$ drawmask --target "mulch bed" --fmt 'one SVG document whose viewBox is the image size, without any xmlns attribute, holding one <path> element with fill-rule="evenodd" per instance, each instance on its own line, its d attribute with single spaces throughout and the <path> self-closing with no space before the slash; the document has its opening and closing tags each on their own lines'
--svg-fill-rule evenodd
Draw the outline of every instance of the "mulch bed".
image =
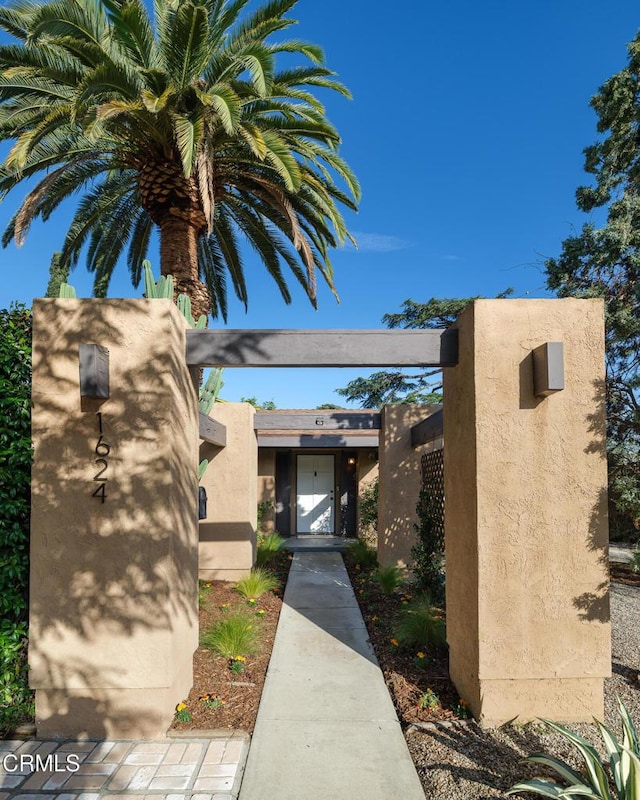
<svg viewBox="0 0 640 800">
<path fill-rule="evenodd" d="M 345 553 L 344 560 L 369 633 L 370 639 L 379 662 L 400 721 L 403 726 L 415 723 L 449 721 L 466 718 L 465 706 L 460 707 L 460 698 L 455 687 L 449 678 L 448 657 L 446 649 L 436 652 L 424 651 L 424 658 L 418 658 L 416 651 L 403 649 L 393 644 L 395 624 L 401 611 L 412 599 L 411 593 L 403 589 L 390 596 L 385 596 L 381 591 L 371 572 L 363 569 L 354 562 L 349 553 Z M 440 702 L 433 708 L 421 708 L 420 699 L 427 691 L 435 694 Z"/>
<path fill-rule="evenodd" d="M 282 553 L 277 562 L 268 566 L 277 574 L 281 584 L 281 590 L 262 595 L 251 610 L 255 613 L 256 625 L 261 629 L 261 648 L 256 655 L 247 657 L 243 673 L 231 674 L 228 660 L 202 647 L 198 648 L 194 655 L 194 685 L 188 697 L 184 701 L 191 716 L 191 722 L 174 722 L 171 728 L 179 730 L 202 730 L 221 729 L 253 731 L 282 605 L 282 598 L 291 561 L 291 553 Z M 202 586 L 203 599 L 199 613 L 201 633 L 226 612 L 220 609 L 228 606 L 229 610 L 240 608 L 247 609 L 247 601 L 233 590 L 233 584 L 221 581 L 211 581 Z M 214 709 L 200 698 L 207 696 L 220 698 L 224 704 Z M 264 615 L 257 614 L 262 610 Z"/>
<path fill-rule="evenodd" d="M 361 569 L 346 553 L 345 563 L 377 657 L 402 726 L 418 723 L 453 721 L 466 716 L 456 689 L 450 679 L 446 649 L 440 652 L 425 652 L 423 659 L 417 659 L 417 653 L 399 648 L 392 643 L 395 624 L 402 609 L 412 598 L 407 591 L 399 591 L 390 596 L 383 595 L 371 572 Z M 256 612 L 261 609 L 267 613 L 255 619 L 263 634 L 260 653 L 247 658 L 244 673 L 231 675 L 228 660 L 200 647 L 194 655 L 194 686 L 185 702 L 192 718 L 190 722 L 174 722 L 172 728 L 180 730 L 199 730 L 222 729 L 253 731 L 282 605 L 282 597 L 292 557 L 290 553 L 283 553 L 274 567 L 283 588 L 278 592 L 263 595 L 255 607 Z M 233 590 L 233 584 L 212 580 L 205 589 L 205 598 L 200 610 L 200 630 L 204 630 L 223 613 L 220 609 L 227 603 L 232 608 L 246 607 L 246 601 Z M 633 573 L 627 566 L 612 564 L 611 579 L 629 585 L 640 586 L 640 574 Z M 422 709 L 419 700 L 427 691 L 435 694 L 440 702 L 435 708 Z M 210 708 L 201 698 L 208 695 L 219 696 L 225 703 L 218 708 Z"/>
<path fill-rule="evenodd" d="M 629 565 L 626 565 L 614 563 L 610 567 L 611 580 L 628 585 L 640 586 L 640 573 L 634 573 L 631 569 Z"/>
</svg>

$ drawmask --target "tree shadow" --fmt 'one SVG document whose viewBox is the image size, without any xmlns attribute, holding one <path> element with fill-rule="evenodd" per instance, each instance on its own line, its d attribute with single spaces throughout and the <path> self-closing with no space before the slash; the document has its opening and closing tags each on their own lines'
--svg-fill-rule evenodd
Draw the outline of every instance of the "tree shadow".
<svg viewBox="0 0 640 800">
<path fill-rule="evenodd" d="M 168 301 L 40 300 L 34 304 L 33 370 L 33 442 L 30 619 L 30 683 L 37 691 L 36 712 L 44 732 L 70 735 L 85 717 L 90 725 L 77 731 L 98 735 L 132 729 L 159 733 L 158 725 L 167 727 L 166 712 L 149 705 L 149 696 L 138 706 L 119 706 L 117 692 L 144 693 L 149 686 L 163 693 L 191 682 L 186 656 L 171 654 L 172 646 L 189 649 L 188 662 L 197 643 L 197 398 L 192 374 L 184 363 L 184 320 Z M 110 349 L 110 398 L 103 400 L 79 397 L 78 344 L 99 343 Z"/>
</svg>

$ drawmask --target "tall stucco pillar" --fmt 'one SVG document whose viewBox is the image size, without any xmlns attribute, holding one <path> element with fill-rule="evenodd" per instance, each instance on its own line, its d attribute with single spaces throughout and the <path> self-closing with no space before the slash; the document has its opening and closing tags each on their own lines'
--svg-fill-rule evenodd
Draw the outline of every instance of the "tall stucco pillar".
<svg viewBox="0 0 640 800">
<path fill-rule="evenodd" d="M 36 691 L 36 719 L 39 736 L 154 737 L 165 735 L 177 704 L 192 686 L 192 655 L 198 644 L 197 591 L 197 471 L 198 437 L 197 392 L 185 361 L 185 320 L 169 300 L 64 300 L 37 300 L 34 305 L 33 362 L 33 444 L 30 609 L 30 684 Z M 82 398 L 79 383 L 79 345 L 94 343 L 108 348 L 110 393 L 107 399 Z"/>
<path fill-rule="evenodd" d="M 421 488 L 421 450 L 413 448 L 411 442 L 411 428 L 427 416 L 424 407 L 417 405 L 389 405 L 382 408 L 379 453 L 378 556 L 379 564 L 406 566 L 412 563 L 411 550 L 416 541 L 415 525 L 418 521 L 416 510 Z"/>
<path fill-rule="evenodd" d="M 215 405 L 212 415 L 219 422 L 225 425 L 227 430 L 227 443 L 225 448 L 216 448 L 204 444 L 200 452 L 211 460 L 201 483 L 205 487 L 208 498 L 207 519 L 200 521 L 199 570 L 200 578 L 236 581 L 247 575 L 255 561 L 256 545 L 258 475 L 258 449 L 254 423 L 255 409 L 248 403 L 220 403 Z"/>
<path fill-rule="evenodd" d="M 487 725 L 501 724 L 512 718 L 528 719 L 541 716 L 568 722 L 603 717 L 603 679 L 611 673 L 607 546 L 603 308 L 601 300 L 560 300 L 477 300 L 459 317 L 459 365 L 445 370 L 444 390 L 447 599 L 447 631 L 452 679 L 477 718 Z M 534 396 L 532 350 L 547 342 L 563 342 L 565 388 L 546 397 Z"/>
</svg>

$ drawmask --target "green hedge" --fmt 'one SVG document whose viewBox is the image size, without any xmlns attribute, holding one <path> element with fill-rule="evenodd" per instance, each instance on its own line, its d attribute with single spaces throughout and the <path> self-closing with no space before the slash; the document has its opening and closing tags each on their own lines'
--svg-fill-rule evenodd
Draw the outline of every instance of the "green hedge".
<svg viewBox="0 0 640 800">
<path fill-rule="evenodd" d="M 23 306 L 14 306 L 0 310 L 0 734 L 9 730 L 22 721 L 31 717 L 33 712 L 32 693 L 28 690 L 27 669 L 29 540 L 31 444 L 30 417 L 31 374 L 31 312 Z"/>
</svg>

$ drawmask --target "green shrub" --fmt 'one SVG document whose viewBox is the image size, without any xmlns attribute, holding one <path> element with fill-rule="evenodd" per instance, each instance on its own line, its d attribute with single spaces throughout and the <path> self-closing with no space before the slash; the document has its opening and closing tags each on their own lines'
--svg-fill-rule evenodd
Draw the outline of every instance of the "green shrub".
<svg viewBox="0 0 640 800">
<path fill-rule="evenodd" d="M 257 525 L 258 531 L 262 531 L 263 524 L 266 517 L 269 517 L 275 509 L 275 504 L 271 499 L 258 502 L 257 507 Z"/>
<path fill-rule="evenodd" d="M 33 716 L 32 692 L 28 688 L 26 655 L 27 647 L 31 445 L 30 416 L 31 372 L 31 313 L 23 306 L 13 306 L 0 312 L 0 735 L 20 722 Z"/>
<path fill-rule="evenodd" d="M 279 533 L 275 532 L 267 534 L 258 534 L 257 543 L 256 565 L 260 567 L 264 566 L 275 559 L 285 540 Z"/>
<path fill-rule="evenodd" d="M 364 540 L 359 539 L 349 544 L 349 553 L 355 563 L 364 569 L 375 569 L 378 564 L 376 550 L 369 546 Z"/>
<path fill-rule="evenodd" d="M 246 612 L 236 611 L 221 618 L 213 623 L 201 636 L 201 645 L 230 660 L 239 657 L 255 654 L 259 648 L 259 633 L 255 626 L 255 618 Z"/>
<path fill-rule="evenodd" d="M 609 777 L 596 749 L 580 736 L 569 729 L 551 721 L 543 720 L 545 725 L 563 736 L 578 752 L 584 764 L 582 771 L 576 771 L 565 762 L 550 755 L 534 753 L 525 760 L 547 767 L 556 773 L 563 783 L 558 783 L 546 778 L 524 781 L 511 787 L 507 794 L 526 792 L 546 797 L 557 797 L 566 800 L 576 800 L 587 797 L 597 800 L 640 800 L 640 738 L 632 720 L 622 701 L 618 697 L 618 706 L 622 724 L 622 741 L 607 727 L 596 721 L 603 740 L 615 789 L 611 792 Z"/>
<path fill-rule="evenodd" d="M 394 629 L 395 636 L 400 646 L 423 649 L 432 648 L 441 648 L 445 642 L 445 625 L 440 611 L 432 605 L 427 598 L 419 598 L 411 603 L 402 610 Z"/>
<path fill-rule="evenodd" d="M 379 485 L 379 479 L 377 478 L 365 486 L 361 493 L 359 504 L 359 537 L 365 541 L 371 546 L 377 545 L 378 523 Z"/>
<path fill-rule="evenodd" d="M 249 575 L 236 584 L 235 590 L 248 600 L 255 600 L 268 591 L 272 591 L 280 587 L 280 583 L 273 573 L 260 567 L 257 567 L 252 569 Z"/>
<path fill-rule="evenodd" d="M 412 570 L 419 588 L 428 593 L 432 601 L 437 604 L 443 604 L 445 593 L 444 538 L 443 511 L 442 498 L 435 493 L 422 491 L 416 509 L 420 524 L 414 525 L 417 536 L 417 544 L 412 548 L 413 564 Z"/>
<path fill-rule="evenodd" d="M 374 575 L 375 579 L 379 585 L 382 592 L 385 596 L 390 596 L 402 585 L 405 575 L 404 570 L 397 566 L 393 565 L 392 566 L 378 567 Z"/>
</svg>

